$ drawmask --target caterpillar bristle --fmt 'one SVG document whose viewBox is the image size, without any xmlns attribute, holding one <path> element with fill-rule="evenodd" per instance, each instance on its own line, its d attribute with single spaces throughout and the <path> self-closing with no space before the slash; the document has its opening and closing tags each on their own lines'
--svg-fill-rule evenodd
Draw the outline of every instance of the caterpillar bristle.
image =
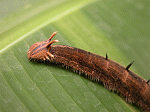
<svg viewBox="0 0 150 112">
<path fill-rule="evenodd" d="M 147 85 L 150 81 L 150 78 L 147 82 Z"/>
<path fill-rule="evenodd" d="M 106 51 L 106 60 L 108 60 L 108 56 Z"/>
<path fill-rule="evenodd" d="M 83 74 L 81 73 L 83 72 L 79 71 L 79 75 Z"/>
<path fill-rule="evenodd" d="M 130 63 L 126 68 L 127 71 L 129 68 L 130 68 L 134 61 Z"/>
</svg>

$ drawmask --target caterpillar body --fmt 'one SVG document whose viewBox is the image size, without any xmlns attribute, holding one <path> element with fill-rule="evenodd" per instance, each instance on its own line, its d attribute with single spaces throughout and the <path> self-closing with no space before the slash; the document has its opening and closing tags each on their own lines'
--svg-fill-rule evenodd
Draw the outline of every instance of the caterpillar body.
<svg viewBox="0 0 150 112">
<path fill-rule="evenodd" d="M 126 67 L 124 67 L 117 63 L 109 59 L 106 52 L 106 57 L 105 57 L 92 53 L 88 52 L 84 50 L 68 46 L 62 45 L 50 45 L 59 41 L 55 40 L 51 41 L 51 40 L 54 36 L 56 33 L 55 31 L 48 40 L 42 42 L 38 42 L 32 45 L 29 49 L 27 54 L 29 59 L 31 60 L 38 61 L 47 61 L 54 64 L 58 65 L 67 69 L 70 69 L 75 72 L 83 75 L 94 81 L 98 82 L 102 82 L 103 84 L 108 90 L 113 91 L 114 91 L 121 94 L 120 95 L 126 99 L 126 102 L 133 103 L 140 107 L 141 110 L 146 111 L 150 111 L 150 86 L 149 82 L 150 80 L 147 81 L 143 79 L 131 71 L 129 69 L 133 62 L 131 63 Z"/>
</svg>

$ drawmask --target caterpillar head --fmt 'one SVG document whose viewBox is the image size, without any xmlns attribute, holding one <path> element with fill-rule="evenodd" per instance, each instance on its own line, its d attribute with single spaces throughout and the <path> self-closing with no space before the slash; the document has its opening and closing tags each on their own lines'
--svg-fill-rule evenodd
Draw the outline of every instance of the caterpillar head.
<svg viewBox="0 0 150 112">
<path fill-rule="evenodd" d="M 56 40 L 51 41 L 51 40 L 57 32 L 54 32 L 50 37 L 48 40 L 40 42 L 38 42 L 32 45 L 29 49 L 27 54 L 29 59 L 32 60 L 44 60 L 45 62 L 46 59 L 49 60 L 51 60 L 49 59 L 55 57 L 49 52 L 51 47 L 51 43 L 52 44 L 60 41 Z"/>
</svg>

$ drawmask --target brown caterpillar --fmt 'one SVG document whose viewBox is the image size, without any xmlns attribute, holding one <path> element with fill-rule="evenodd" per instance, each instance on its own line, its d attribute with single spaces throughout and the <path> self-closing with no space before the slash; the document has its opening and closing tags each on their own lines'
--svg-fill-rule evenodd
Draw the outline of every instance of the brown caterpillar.
<svg viewBox="0 0 150 112">
<path fill-rule="evenodd" d="M 102 82 L 107 89 L 121 94 L 118 94 L 125 98 L 127 102 L 136 104 L 138 106 L 144 111 L 150 111 L 150 87 L 149 83 L 150 79 L 146 81 L 131 71 L 129 69 L 131 65 L 132 65 L 134 61 L 127 66 L 126 68 L 115 62 L 109 59 L 106 52 L 106 58 L 102 56 L 92 53 L 76 48 L 68 46 L 62 45 L 50 45 L 59 41 L 55 40 L 51 41 L 51 40 L 54 36 L 56 33 L 55 31 L 48 40 L 42 42 L 38 42 L 32 45 L 28 51 L 28 57 L 30 60 L 39 61 L 47 61 L 66 68 L 66 69 L 70 69 L 75 72 L 79 74 L 81 74 L 97 82 Z"/>
</svg>

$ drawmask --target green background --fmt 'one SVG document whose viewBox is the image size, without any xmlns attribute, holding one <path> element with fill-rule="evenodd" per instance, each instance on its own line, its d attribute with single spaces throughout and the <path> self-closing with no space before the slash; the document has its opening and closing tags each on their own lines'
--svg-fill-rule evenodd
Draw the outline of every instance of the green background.
<svg viewBox="0 0 150 112">
<path fill-rule="evenodd" d="M 150 43 L 150 26 L 150 9 L 149 7 L 150 1 L 136 0 L 100 0 L 102 1 L 94 0 L 78 0 L 74 1 L 58 0 L 44 0 L 46 1 L 36 0 L 24 1 L 26 0 L 14 1 L 9 0 L 7 1 L 1 1 L 0 5 L 0 94 L 0 111 L 7 111 L 5 112 L 14 111 L 61 111 L 68 112 L 73 111 L 78 112 L 83 111 L 92 112 L 125 111 L 140 111 L 140 109 L 125 102 L 122 98 L 106 89 L 101 85 L 91 81 L 77 74 L 55 66 L 30 62 L 27 57 L 27 52 L 30 46 L 36 42 L 47 40 L 54 31 L 58 32 L 53 39 L 57 39 L 61 42 L 55 44 L 63 45 L 67 45 L 85 50 L 104 56 L 107 51 L 109 59 L 113 60 L 126 67 L 130 62 L 135 61 L 130 70 L 147 80 L 150 78 L 150 71 L 149 67 L 150 63 L 149 56 L 150 51 L 149 47 Z"/>
</svg>

